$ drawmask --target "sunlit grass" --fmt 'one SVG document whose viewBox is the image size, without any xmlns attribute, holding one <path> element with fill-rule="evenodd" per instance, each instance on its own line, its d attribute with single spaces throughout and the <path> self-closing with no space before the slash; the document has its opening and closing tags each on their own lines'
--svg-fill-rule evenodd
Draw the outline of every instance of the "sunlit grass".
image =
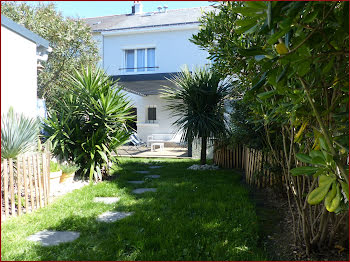
<svg viewBox="0 0 350 262">
<path fill-rule="evenodd" d="M 165 167 L 158 169 L 149 169 L 147 162 L 152 161 L 148 159 L 121 159 L 120 166 L 115 168 L 116 180 L 85 187 L 68 194 L 49 206 L 30 214 L 8 220 L 2 224 L 1 235 L 1 260 L 266 260 L 266 255 L 258 246 L 258 224 L 254 206 L 249 199 L 248 192 L 240 183 L 240 175 L 230 170 L 204 171 L 187 170 L 187 167 L 197 162 L 192 160 L 169 160 L 157 164 Z M 81 235 L 76 241 L 52 247 L 44 247 L 26 240 L 28 236 L 44 229 L 80 231 Z M 96 217 L 107 210 L 134 211 L 134 215 L 110 224 L 96 222 Z M 161 179 L 147 179 L 145 184 L 137 185 L 127 183 L 128 180 L 142 180 L 145 175 L 134 173 L 135 170 L 150 170 L 152 174 L 161 174 Z M 117 203 L 110 205 L 92 202 L 95 196 L 117 196 L 122 199 Z M 158 192 L 133 195 L 130 191 L 140 187 L 156 187 Z"/>
</svg>

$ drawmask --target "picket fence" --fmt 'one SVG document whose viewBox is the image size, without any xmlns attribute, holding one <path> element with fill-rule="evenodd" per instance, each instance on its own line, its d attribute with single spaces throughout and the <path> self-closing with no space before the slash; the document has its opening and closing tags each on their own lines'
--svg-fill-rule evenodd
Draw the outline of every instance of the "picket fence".
<svg viewBox="0 0 350 262">
<path fill-rule="evenodd" d="M 1 163 L 1 202 L 2 220 L 12 216 L 21 215 L 21 214 L 31 212 L 35 209 L 48 205 L 50 192 L 50 153 L 33 153 L 31 154 L 21 155 L 16 159 L 4 159 Z"/>
<path fill-rule="evenodd" d="M 262 187 L 273 186 L 280 183 L 283 183 L 283 176 L 280 175 L 273 171 L 273 167 L 277 165 L 274 159 L 270 154 L 266 154 L 261 151 L 255 149 L 249 148 L 242 146 L 236 146 L 233 148 L 229 148 L 224 146 L 218 147 L 217 145 L 214 149 L 214 154 L 213 159 L 215 164 L 221 167 L 226 168 L 231 168 L 244 169 L 245 180 L 248 184 L 257 186 L 258 188 Z"/>
</svg>

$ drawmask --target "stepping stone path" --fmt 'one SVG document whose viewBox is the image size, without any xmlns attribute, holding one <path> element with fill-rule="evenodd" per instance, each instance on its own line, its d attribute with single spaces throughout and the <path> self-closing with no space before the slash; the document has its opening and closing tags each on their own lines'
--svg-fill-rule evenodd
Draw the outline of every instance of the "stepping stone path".
<svg viewBox="0 0 350 262">
<path fill-rule="evenodd" d="M 108 211 L 98 216 L 97 221 L 101 222 L 105 222 L 110 223 L 114 222 L 118 220 L 120 220 L 133 214 L 133 212 L 120 212 L 114 211 L 116 212 Z"/>
<path fill-rule="evenodd" d="M 146 181 L 127 181 L 128 183 L 135 184 L 141 184 L 145 182 Z"/>
<path fill-rule="evenodd" d="M 105 204 L 112 204 L 117 202 L 121 199 L 118 197 L 95 197 L 93 201 L 96 202 L 101 202 Z"/>
<path fill-rule="evenodd" d="M 141 194 L 147 192 L 156 192 L 157 189 L 155 188 L 139 188 L 134 190 L 133 189 L 132 193 L 139 194 Z"/>
<path fill-rule="evenodd" d="M 164 166 L 149 166 L 150 169 L 155 169 L 162 168 Z"/>
<path fill-rule="evenodd" d="M 146 175 L 148 176 L 144 176 L 147 178 L 160 178 L 160 175 Z"/>
<path fill-rule="evenodd" d="M 143 174 L 147 174 L 151 172 L 149 171 L 133 171 L 136 173 Z"/>
<path fill-rule="evenodd" d="M 45 230 L 37 233 L 28 237 L 27 240 L 31 241 L 40 242 L 42 246 L 50 246 L 59 245 L 60 243 L 71 242 L 78 238 L 81 234 L 79 232 L 67 231 L 53 231 Z"/>
</svg>

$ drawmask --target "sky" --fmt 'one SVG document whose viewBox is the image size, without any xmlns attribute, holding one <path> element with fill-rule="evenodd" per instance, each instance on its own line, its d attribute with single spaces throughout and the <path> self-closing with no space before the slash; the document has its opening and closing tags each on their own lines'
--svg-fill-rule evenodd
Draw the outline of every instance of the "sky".
<svg viewBox="0 0 350 262">
<path fill-rule="evenodd" d="M 54 2 L 58 11 L 61 11 L 64 16 L 77 17 L 82 18 L 113 15 L 120 14 L 126 14 L 131 13 L 131 8 L 133 4 L 133 1 L 51 1 Z M 170 9 L 177 9 L 194 7 L 205 6 L 211 5 L 208 1 L 141 1 L 143 7 L 143 11 L 146 12 L 157 11 L 157 7 L 166 5 Z M 35 5 L 37 2 L 32 1 L 31 4 Z M 44 3 L 48 3 L 48 1 L 43 1 Z"/>
</svg>

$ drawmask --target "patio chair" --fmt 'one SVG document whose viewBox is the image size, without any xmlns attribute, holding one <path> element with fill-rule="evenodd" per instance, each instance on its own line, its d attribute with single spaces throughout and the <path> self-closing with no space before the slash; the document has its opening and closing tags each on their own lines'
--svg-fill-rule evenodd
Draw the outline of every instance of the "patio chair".
<svg viewBox="0 0 350 262">
<path fill-rule="evenodd" d="M 143 147 L 142 146 L 146 147 L 146 143 L 141 140 L 137 135 L 138 134 L 134 133 L 130 136 L 130 142 L 131 144 L 127 150 L 129 150 L 135 148 L 140 151 L 141 151 L 139 147 Z"/>
</svg>

